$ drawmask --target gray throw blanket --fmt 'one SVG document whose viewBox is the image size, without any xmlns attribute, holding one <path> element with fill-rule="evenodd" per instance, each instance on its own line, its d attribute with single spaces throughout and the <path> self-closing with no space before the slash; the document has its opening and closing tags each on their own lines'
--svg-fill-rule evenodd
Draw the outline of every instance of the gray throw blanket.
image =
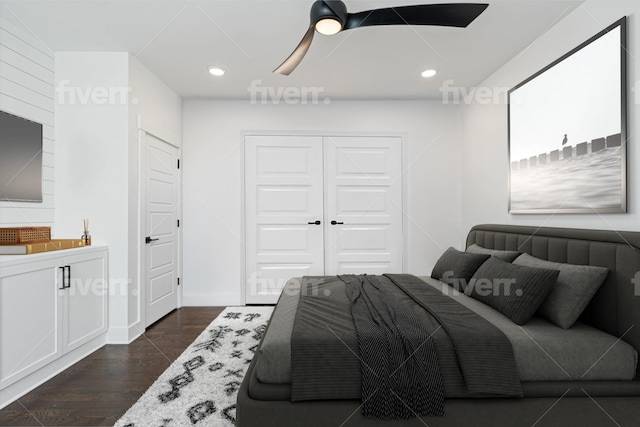
<svg viewBox="0 0 640 427">
<path fill-rule="evenodd" d="M 416 316 L 395 300 L 389 300 L 377 276 L 350 276 L 338 276 L 346 285 L 346 292 L 351 302 L 352 315 L 357 333 L 362 379 L 362 413 L 365 418 L 386 419 L 408 419 L 417 416 L 444 416 L 444 390 L 435 345 L 429 334 Z"/>
<path fill-rule="evenodd" d="M 464 378 L 465 385 L 470 396 L 485 397 L 489 395 L 498 395 L 522 397 L 523 394 L 511 343 L 502 332 L 485 319 L 479 316 L 456 301 L 430 286 L 425 286 L 422 280 L 414 276 L 405 274 L 384 274 L 389 279 L 417 304 L 428 312 L 442 327 L 450 338 L 454 348 L 457 361 Z"/>
</svg>

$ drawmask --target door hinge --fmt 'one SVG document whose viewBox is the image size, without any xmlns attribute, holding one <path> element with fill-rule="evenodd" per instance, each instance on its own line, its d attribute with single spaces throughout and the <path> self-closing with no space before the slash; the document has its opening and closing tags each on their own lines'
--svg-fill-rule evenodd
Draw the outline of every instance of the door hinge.
<svg viewBox="0 0 640 427">
<path fill-rule="evenodd" d="M 180 169 L 180 159 L 177 159 L 177 169 Z"/>
<path fill-rule="evenodd" d="M 177 227 L 180 227 L 180 221 L 178 218 L 177 223 Z"/>
<path fill-rule="evenodd" d="M 177 278 L 177 284 L 179 287 L 180 283 L 180 278 Z"/>
</svg>

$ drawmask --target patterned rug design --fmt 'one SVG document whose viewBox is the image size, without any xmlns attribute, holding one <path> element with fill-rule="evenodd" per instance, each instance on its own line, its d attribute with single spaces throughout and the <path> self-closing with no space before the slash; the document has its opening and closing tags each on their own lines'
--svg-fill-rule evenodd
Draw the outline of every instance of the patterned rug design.
<svg viewBox="0 0 640 427">
<path fill-rule="evenodd" d="M 273 311 L 273 307 L 227 307 L 155 382 L 115 425 L 117 427 L 164 427 L 197 426 L 227 427 L 235 426 L 235 413 L 237 392 L 250 362 L 265 331 L 267 323 Z"/>
</svg>

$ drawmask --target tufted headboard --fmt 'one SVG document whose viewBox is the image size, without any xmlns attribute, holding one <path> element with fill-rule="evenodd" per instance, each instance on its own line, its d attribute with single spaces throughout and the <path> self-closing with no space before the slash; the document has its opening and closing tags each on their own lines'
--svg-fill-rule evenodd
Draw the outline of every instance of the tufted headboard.
<svg viewBox="0 0 640 427">
<path fill-rule="evenodd" d="M 606 266 L 610 271 L 605 281 L 579 320 L 625 340 L 640 352 L 640 232 L 616 231 L 486 224 L 474 226 L 467 235 L 466 247 L 475 244 L 489 249 L 516 250 L 549 261 L 582 265 Z M 637 372 L 640 377 L 640 363 Z"/>
</svg>

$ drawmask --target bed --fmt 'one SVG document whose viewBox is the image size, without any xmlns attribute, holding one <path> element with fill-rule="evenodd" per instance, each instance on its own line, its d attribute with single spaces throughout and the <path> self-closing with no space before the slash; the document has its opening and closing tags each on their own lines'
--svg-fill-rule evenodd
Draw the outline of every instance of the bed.
<svg viewBox="0 0 640 427">
<path fill-rule="evenodd" d="M 640 421 L 640 385 L 637 359 L 640 346 L 640 233 L 505 225 L 479 225 L 471 228 L 465 246 L 486 250 L 515 251 L 543 260 L 568 265 L 603 267 L 607 271 L 604 280 L 574 325 L 563 329 L 536 315 L 521 325 L 514 324 L 502 313 L 461 292 L 456 294 L 451 292 L 454 287 L 431 278 L 421 278 L 423 287 L 409 277 L 404 287 L 436 289 L 449 294 L 460 303 L 502 331 L 512 343 L 520 391 L 471 396 L 453 392 L 450 386 L 444 398 L 445 415 L 441 416 L 425 416 L 399 420 L 382 420 L 363 416 L 363 401 L 353 397 L 353 386 L 344 386 L 344 396 L 319 395 L 313 384 L 322 382 L 322 375 L 309 379 L 310 387 L 292 386 L 291 377 L 297 375 L 285 359 L 294 357 L 279 347 L 269 350 L 263 341 L 248 369 L 239 391 L 236 411 L 238 427 L 303 426 L 461 426 L 574 426 L 637 425 Z M 293 326 L 285 324 L 284 318 L 297 316 L 296 298 L 286 298 L 284 291 L 265 335 L 288 341 Z M 308 341 L 296 353 L 296 359 L 327 351 L 325 346 Z M 556 334 L 547 341 L 540 341 L 551 330 Z M 277 365 L 270 370 L 264 366 L 269 359 Z M 341 365 L 321 358 L 320 363 Z M 581 353 L 594 353 L 585 359 Z"/>
</svg>

